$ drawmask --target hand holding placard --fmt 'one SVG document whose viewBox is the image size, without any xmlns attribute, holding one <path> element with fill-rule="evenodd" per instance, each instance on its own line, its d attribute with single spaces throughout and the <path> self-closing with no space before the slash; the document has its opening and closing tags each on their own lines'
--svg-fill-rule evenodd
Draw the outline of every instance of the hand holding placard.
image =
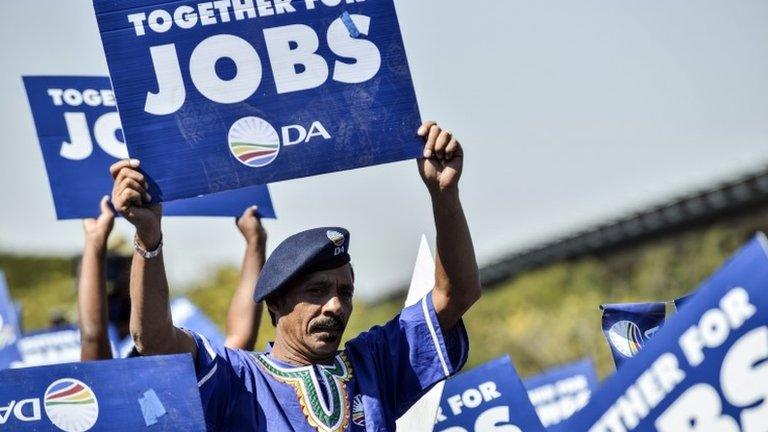
<svg viewBox="0 0 768 432">
<path fill-rule="evenodd" d="M 100 207 L 101 213 L 98 218 L 88 218 L 83 220 L 83 225 L 86 241 L 86 243 L 92 245 L 100 247 L 105 247 L 109 236 L 114 226 L 115 214 L 110 205 L 110 200 L 109 196 L 104 196 L 100 202 Z"/>
<path fill-rule="evenodd" d="M 144 250 L 155 250 L 160 243 L 162 238 L 161 224 L 162 208 L 161 204 L 151 204 L 151 197 L 147 191 L 147 183 L 143 174 L 138 171 L 140 161 L 133 159 L 118 161 L 110 167 L 110 172 L 115 180 L 112 195 L 112 200 L 117 211 L 137 229 L 137 241 Z"/>
<path fill-rule="evenodd" d="M 267 240 L 267 233 L 261 222 L 261 218 L 258 214 L 258 207 L 254 206 L 246 209 L 243 213 L 243 215 L 236 219 L 236 225 L 249 246 L 259 246 L 261 250 L 264 250 Z"/>
</svg>

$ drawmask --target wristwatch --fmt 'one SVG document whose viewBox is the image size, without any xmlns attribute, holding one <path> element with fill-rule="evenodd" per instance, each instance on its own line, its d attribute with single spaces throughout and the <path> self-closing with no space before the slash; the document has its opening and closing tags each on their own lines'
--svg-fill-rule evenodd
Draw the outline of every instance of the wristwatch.
<svg viewBox="0 0 768 432">
<path fill-rule="evenodd" d="M 137 236 L 134 238 L 134 242 L 133 244 L 135 251 L 145 259 L 152 259 L 158 256 L 162 249 L 163 246 L 162 235 L 159 243 L 155 250 L 149 251 L 145 250 L 139 245 Z"/>
</svg>

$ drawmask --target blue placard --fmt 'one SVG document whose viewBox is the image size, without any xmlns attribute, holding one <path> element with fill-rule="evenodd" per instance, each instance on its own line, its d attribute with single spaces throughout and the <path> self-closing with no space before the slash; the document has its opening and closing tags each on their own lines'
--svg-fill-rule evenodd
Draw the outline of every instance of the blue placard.
<svg viewBox="0 0 768 432">
<path fill-rule="evenodd" d="M 276 0 L 248 0 L 213 2 L 148 0 L 93 0 L 106 56 L 131 156 L 141 159 L 144 169 L 154 181 L 149 192 L 157 199 L 165 201 L 260 184 L 414 158 L 420 156 L 424 144 L 416 135 L 420 117 L 393 0 L 300 1 Z"/>
<path fill-rule="evenodd" d="M 154 430 L 165 431 L 206 431 L 193 364 L 189 355 L 177 355 L 71 364 L 0 371 L 0 429 L 11 431 L 63 431 L 67 432 L 130 431 Z"/>
<path fill-rule="evenodd" d="M 627 359 L 634 357 L 662 326 L 666 315 L 666 304 L 661 302 L 645 303 L 609 304 L 600 306 L 603 312 L 602 321 L 602 328 L 612 353 L 616 367 L 620 368 Z"/>
<path fill-rule="evenodd" d="M 209 319 L 199 308 L 186 297 L 181 296 L 172 300 L 170 305 L 173 321 L 175 326 L 187 329 L 204 336 L 212 343 L 220 346 L 225 344 L 225 337 L 216 324 Z M 126 357 L 130 353 L 134 346 L 132 337 L 128 336 L 121 342 L 119 351 L 121 356 Z"/>
<path fill-rule="evenodd" d="M 505 356 L 453 377 L 446 382 L 436 420 L 434 432 L 482 432 L 494 430 L 512 432 L 543 432 L 544 430 L 529 399 L 526 391 L 509 357 Z"/>
<path fill-rule="evenodd" d="M 23 334 L 16 342 L 16 347 L 20 355 L 18 360 L 7 363 L 0 363 L 0 368 L 12 368 L 31 367 L 76 362 L 81 360 L 81 335 L 78 325 L 66 325 L 45 329 L 37 330 Z M 119 340 L 117 330 L 111 325 L 107 331 L 114 356 L 118 354 Z"/>
<path fill-rule="evenodd" d="M 749 243 L 699 289 L 680 312 L 668 320 L 666 324 L 635 358 L 626 361 L 623 367 L 603 384 L 586 407 L 554 431 L 571 432 L 575 431 L 606 432 L 624 431 L 685 432 L 704 431 L 733 432 L 766 430 L 768 423 L 768 308 L 768 260 L 765 237 L 761 235 Z"/>
<path fill-rule="evenodd" d="M 539 375 L 525 379 L 523 383 L 528 392 L 529 398 L 535 409 L 544 427 L 548 427 L 558 424 L 572 416 L 576 412 L 585 406 L 589 401 L 592 393 L 598 387 L 598 378 L 594 364 L 589 358 L 575 363 L 551 369 Z"/>
<path fill-rule="evenodd" d="M 49 76 L 23 78 L 44 159 L 58 219 L 77 219 L 98 216 L 100 199 L 111 192 L 113 184 L 108 168 L 116 161 L 128 157 L 128 152 L 123 140 L 121 125 L 109 77 Z M 275 215 L 267 186 L 255 186 L 246 189 L 167 203 L 164 207 L 164 214 L 170 216 L 239 216 L 249 205 L 258 205 L 261 216 L 271 218 Z"/>
<path fill-rule="evenodd" d="M 0 368 L 7 367 L 11 364 L 20 361 L 21 357 L 16 345 L 21 336 L 21 331 L 17 306 L 11 299 L 4 273 L 1 269 L 0 272 Z"/>
</svg>

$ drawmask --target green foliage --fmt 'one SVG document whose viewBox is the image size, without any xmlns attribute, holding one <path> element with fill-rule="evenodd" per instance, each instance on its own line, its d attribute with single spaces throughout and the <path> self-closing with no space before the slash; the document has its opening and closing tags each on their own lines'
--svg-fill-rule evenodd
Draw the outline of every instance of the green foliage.
<svg viewBox="0 0 768 432">
<path fill-rule="evenodd" d="M 511 355 L 522 375 L 529 376 L 554 366 L 586 356 L 594 358 L 603 376 L 613 372 L 613 365 L 608 347 L 601 333 L 599 305 L 605 303 L 653 301 L 669 301 L 692 291 L 757 230 L 765 227 L 765 218 L 744 219 L 737 227 L 723 224 L 649 242 L 637 248 L 627 248 L 622 251 L 565 262 L 528 272 L 503 285 L 487 291 L 480 302 L 467 314 L 466 320 L 473 348 L 470 355 L 470 364 L 477 364 L 507 353 Z"/>
<path fill-rule="evenodd" d="M 0 254 L 0 268 L 5 274 L 12 298 L 21 304 L 23 310 L 22 321 L 25 328 L 32 329 L 47 327 L 53 313 L 63 313 L 72 319 L 75 315 L 76 292 L 74 274 L 74 260 L 66 258 L 47 257 L 37 256 L 15 256 L 8 254 Z"/>
<path fill-rule="evenodd" d="M 705 227 L 693 227 L 686 231 L 615 251 L 559 263 L 527 272 L 502 285 L 486 289 L 483 299 L 464 317 L 471 341 L 470 367 L 509 353 L 523 376 L 531 375 L 550 367 L 587 356 L 595 359 L 603 376 L 613 371 L 610 353 L 601 333 L 599 305 L 603 303 L 671 300 L 694 289 L 756 231 L 768 229 L 768 209 L 738 218 L 733 218 Z M 12 294 L 24 306 L 24 320 L 29 328 L 45 326 L 52 310 L 74 311 L 75 294 L 71 259 L 0 256 L 0 266 L 7 274 Z M 186 294 L 223 329 L 230 300 L 238 282 L 238 268 L 221 268 L 205 281 Z M 399 312 L 404 299 L 398 298 L 371 304 L 357 302 L 347 333 L 350 338 L 374 325 L 385 323 Z M 265 312 L 257 348 L 262 349 L 275 333 Z"/>
</svg>

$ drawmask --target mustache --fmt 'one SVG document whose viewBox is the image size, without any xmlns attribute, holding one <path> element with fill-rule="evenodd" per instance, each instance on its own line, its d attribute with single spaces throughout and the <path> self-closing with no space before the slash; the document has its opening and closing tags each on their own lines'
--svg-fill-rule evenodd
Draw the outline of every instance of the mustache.
<svg viewBox="0 0 768 432">
<path fill-rule="evenodd" d="M 309 328 L 310 332 L 322 332 L 324 331 L 339 332 L 343 331 L 345 327 L 344 323 L 339 317 L 333 316 L 325 316 L 317 319 L 311 324 Z"/>
</svg>

